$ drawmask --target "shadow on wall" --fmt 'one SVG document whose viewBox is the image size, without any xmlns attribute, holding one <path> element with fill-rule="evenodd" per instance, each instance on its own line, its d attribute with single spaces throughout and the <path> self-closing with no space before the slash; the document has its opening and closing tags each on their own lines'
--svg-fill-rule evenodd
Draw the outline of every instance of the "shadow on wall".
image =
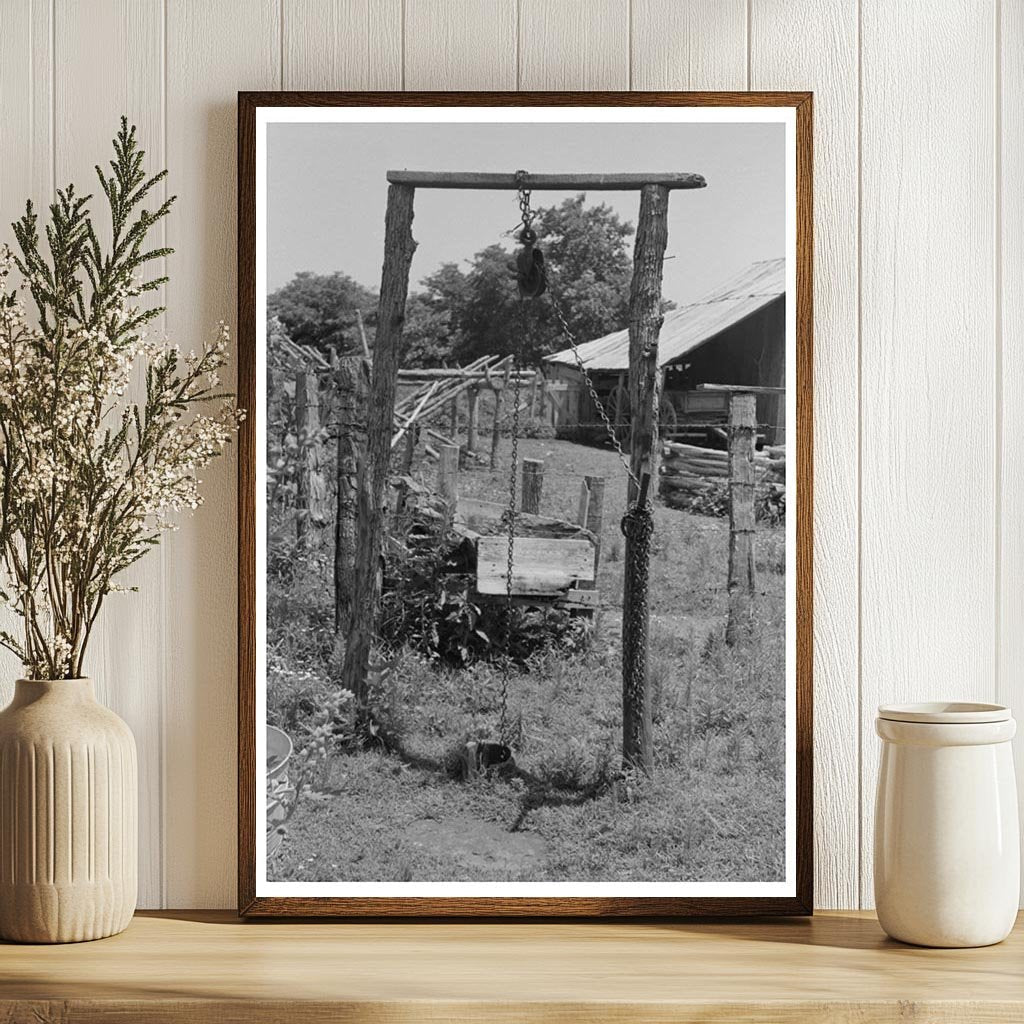
<svg viewBox="0 0 1024 1024">
<path fill-rule="evenodd" d="M 164 738 L 164 847 L 167 902 L 220 907 L 234 902 L 236 858 L 236 737 L 237 537 L 236 514 L 237 445 L 232 444 L 224 456 L 209 468 L 203 485 L 204 503 L 187 523 L 169 537 L 165 554 L 166 634 L 166 688 Z M 232 361 L 223 374 L 226 385 L 234 391 L 237 362 L 235 104 L 226 102 L 207 106 L 190 146 L 203 150 L 197 174 L 176 177 L 171 166 L 172 187 L 181 195 L 168 226 L 168 242 L 178 250 L 169 260 L 168 325 L 170 336 L 187 349 L 193 338 L 210 336 L 221 319 L 232 325 Z"/>
</svg>

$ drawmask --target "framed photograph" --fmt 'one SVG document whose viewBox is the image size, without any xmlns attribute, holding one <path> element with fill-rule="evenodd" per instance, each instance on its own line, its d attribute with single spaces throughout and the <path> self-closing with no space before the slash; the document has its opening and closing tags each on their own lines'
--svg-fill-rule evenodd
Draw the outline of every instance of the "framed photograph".
<svg viewBox="0 0 1024 1024">
<path fill-rule="evenodd" d="M 811 97 L 808 93 L 276 93 L 239 94 L 239 404 L 246 409 L 239 465 L 239 896 L 242 915 L 665 917 L 812 913 L 812 270 Z"/>
</svg>

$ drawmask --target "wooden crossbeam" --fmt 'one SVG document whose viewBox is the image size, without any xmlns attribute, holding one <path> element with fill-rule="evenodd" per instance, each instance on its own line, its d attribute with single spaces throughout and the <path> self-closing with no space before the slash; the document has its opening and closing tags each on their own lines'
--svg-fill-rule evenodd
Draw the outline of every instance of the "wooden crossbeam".
<svg viewBox="0 0 1024 1024">
<path fill-rule="evenodd" d="M 657 185 L 667 189 L 696 189 L 706 187 L 706 180 L 699 174 L 683 172 L 662 172 L 605 174 L 597 173 L 561 174 L 510 173 L 391 170 L 387 173 L 387 182 L 420 188 L 516 190 L 521 187 L 533 190 L 611 190 L 618 191 L 639 190 L 646 185 Z"/>
<path fill-rule="evenodd" d="M 399 371 L 398 379 L 401 384 L 424 383 L 434 380 L 465 380 L 482 381 L 488 379 L 488 374 L 484 371 L 464 371 L 457 369 L 431 369 L 427 370 L 413 369 Z M 518 378 L 524 381 L 532 380 L 536 371 L 530 371 L 521 371 L 509 374 L 512 380 Z"/>
<path fill-rule="evenodd" d="M 698 384 L 696 389 L 699 391 L 722 392 L 733 394 L 772 395 L 784 395 L 787 390 L 783 387 L 713 384 Z"/>
</svg>

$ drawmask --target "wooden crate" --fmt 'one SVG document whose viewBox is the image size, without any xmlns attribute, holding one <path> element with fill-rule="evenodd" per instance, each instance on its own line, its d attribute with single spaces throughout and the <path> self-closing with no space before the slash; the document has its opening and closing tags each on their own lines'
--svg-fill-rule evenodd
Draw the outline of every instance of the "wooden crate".
<svg viewBox="0 0 1024 1024">
<path fill-rule="evenodd" d="M 588 540 L 581 540 L 534 537 L 516 537 L 513 542 L 512 594 L 520 596 L 535 596 L 556 597 L 564 594 L 579 583 L 595 581 L 594 547 Z M 480 594 L 507 594 L 507 568 L 508 542 L 505 536 L 480 537 L 477 543 L 476 586 Z"/>
<path fill-rule="evenodd" d="M 596 588 L 597 540 L 594 534 L 577 524 L 551 517 L 519 512 L 516 518 L 516 535 L 513 545 L 513 564 L 512 595 L 514 603 L 524 605 L 546 603 L 591 615 L 599 605 L 600 597 Z M 507 597 L 506 582 L 508 548 L 506 510 L 503 505 L 476 499 L 459 498 L 455 513 L 453 527 L 472 546 L 475 558 L 476 592 L 484 600 Z"/>
</svg>

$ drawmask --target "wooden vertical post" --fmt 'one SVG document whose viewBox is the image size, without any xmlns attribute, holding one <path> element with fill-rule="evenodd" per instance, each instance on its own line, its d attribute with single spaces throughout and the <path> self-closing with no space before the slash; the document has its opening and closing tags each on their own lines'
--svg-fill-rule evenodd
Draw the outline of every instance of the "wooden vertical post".
<svg viewBox="0 0 1024 1024">
<path fill-rule="evenodd" d="M 402 462 L 402 470 L 405 475 L 411 474 L 419 431 L 419 426 L 414 424 L 407 429 L 403 451 Z"/>
<path fill-rule="evenodd" d="M 456 395 L 451 398 L 449 405 L 449 435 L 453 440 L 458 438 L 458 396 Z"/>
<path fill-rule="evenodd" d="M 299 448 L 299 464 L 296 499 L 297 510 L 296 523 L 296 534 L 299 547 L 305 551 L 315 547 L 319 538 L 319 529 L 324 524 L 323 505 L 325 490 L 320 470 L 319 434 L 320 426 L 318 381 L 315 374 L 307 370 L 297 372 L 295 383 L 295 419 L 296 435 Z"/>
<path fill-rule="evenodd" d="M 602 544 L 601 540 L 603 529 L 603 510 L 606 481 L 604 477 L 586 475 L 583 484 L 587 492 L 587 505 L 584 516 L 580 516 L 580 523 L 596 537 L 594 564 L 595 581 L 588 589 L 596 589 L 596 583 L 600 562 Z"/>
<path fill-rule="evenodd" d="M 479 388 L 475 385 L 467 389 L 467 401 L 468 405 L 467 416 L 467 433 L 466 448 L 468 452 L 475 452 L 477 447 L 477 422 L 478 410 Z"/>
<path fill-rule="evenodd" d="M 538 420 L 542 423 L 547 423 L 547 379 L 542 375 L 540 378 L 537 398 L 538 402 L 537 415 Z"/>
<path fill-rule="evenodd" d="M 590 497 L 590 491 L 585 478 L 581 483 L 577 509 L 577 523 L 585 528 L 589 513 Z"/>
<path fill-rule="evenodd" d="M 460 449 L 458 445 L 439 445 L 438 486 L 439 494 L 453 513 L 458 499 L 458 482 Z"/>
<path fill-rule="evenodd" d="M 361 309 L 357 307 L 355 311 L 361 348 L 364 359 L 369 361 L 371 356 Z"/>
<path fill-rule="evenodd" d="M 361 452 L 365 441 L 366 392 L 368 383 L 364 359 L 358 355 L 339 358 L 335 368 L 337 399 L 336 488 L 334 569 L 335 629 L 337 634 L 347 627 L 351 613 L 354 582 L 356 531 L 357 478 Z"/>
<path fill-rule="evenodd" d="M 582 525 L 596 536 L 600 542 L 603 529 L 603 509 L 606 481 L 604 477 L 586 475 L 584 481 L 590 494 L 586 521 Z"/>
<path fill-rule="evenodd" d="M 775 331 L 767 332 L 758 363 L 758 379 L 764 385 L 784 389 L 786 385 L 785 360 L 785 335 L 783 319 L 785 313 L 780 313 L 777 337 Z M 764 413 L 760 421 L 766 425 L 767 443 L 774 445 L 785 443 L 786 398 L 784 393 L 761 395 L 758 400 Z"/>
<path fill-rule="evenodd" d="M 658 414 L 654 406 L 659 334 L 663 317 L 661 310 L 661 290 L 664 255 L 667 243 L 668 188 L 650 184 L 642 186 L 630 297 L 629 350 L 630 446 L 630 469 L 636 480 L 653 479 Z M 650 693 L 647 684 L 647 639 L 649 616 L 646 587 L 647 560 L 645 546 L 627 535 L 625 546 L 623 611 L 623 764 L 649 772 L 653 766 Z M 636 481 L 629 480 L 628 500 L 634 503 L 640 496 Z"/>
<path fill-rule="evenodd" d="M 730 532 L 729 543 L 727 644 L 733 645 L 740 641 L 751 627 L 756 580 L 754 543 L 755 527 L 755 471 L 754 460 L 756 429 L 756 397 L 752 394 L 737 393 L 731 396 L 729 411 L 729 462 Z"/>
<path fill-rule="evenodd" d="M 419 426 L 415 423 L 409 426 L 405 434 L 401 462 L 401 472 L 407 478 L 411 476 L 416 446 L 418 442 L 420 431 Z M 404 516 L 407 509 L 409 497 L 409 488 L 407 483 L 404 479 L 398 484 L 395 510 L 397 516 Z"/>
<path fill-rule="evenodd" d="M 492 425 L 490 456 L 489 466 L 492 470 L 496 468 L 500 438 L 501 417 L 504 396 L 508 390 L 512 363 L 511 356 L 506 361 L 502 381 L 494 389 L 494 419 Z"/>
<path fill-rule="evenodd" d="M 544 460 L 525 458 L 522 460 L 521 509 L 524 513 L 540 514 L 544 469 Z"/>
<path fill-rule="evenodd" d="M 411 186 L 391 184 L 389 188 L 385 221 L 384 260 L 378 306 L 378 324 L 373 350 L 372 379 L 367 411 L 367 443 L 358 486 L 356 566 L 351 625 L 342 673 L 342 686 L 354 694 L 357 706 L 357 725 L 362 731 L 367 725 L 366 711 L 367 683 L 372 641 L 376 625 L 381 588 L 380 567 L 383 545 L 385 514 L 384 504 L 391 447 L 397 377 L 410 267 L 416 244 L 412 236 L 414 190 Z"/>
</svg>

